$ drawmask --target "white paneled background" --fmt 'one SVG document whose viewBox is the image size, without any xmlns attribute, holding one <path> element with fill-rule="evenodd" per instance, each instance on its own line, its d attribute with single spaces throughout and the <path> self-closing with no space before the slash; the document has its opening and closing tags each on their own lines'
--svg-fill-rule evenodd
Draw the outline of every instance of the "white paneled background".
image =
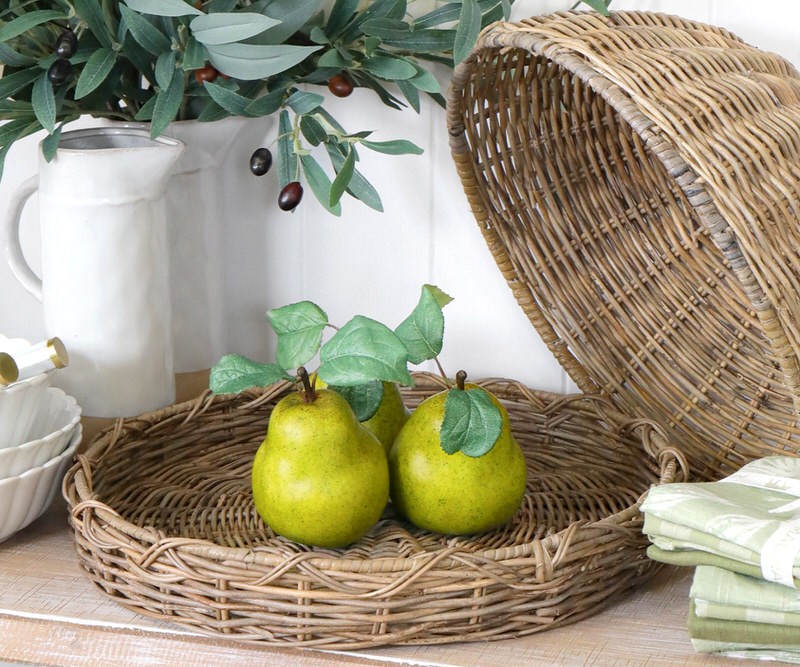
<svg viewBox="0 0 800 667">
<path fill-rule="evenodd" d="M 331 101 L 327 106 L 349 131 L 374 129 L 376 139 L 409 138 L 425 149 L 424 156 L 385 157 L 362 150 L 361 170 L 371 179 L 383 198 L 385 213 L 378 214 L 349 198 L 345 200 L 343 217 L 335 219 L 318 206 L 310 192 L 294 215 L 277 210 L 274 178 L 255 179 L 247 170 L 248 154 L 234 156 L 225 168 L 237 174 L 234 197 L 240 204 L 236 216 L 218 222 L 224 230 L 222 247 L 218 248 L 224 267 L 226 350 L 270 361 L 275 346 L 263 317 L 267 309 L 309 298 L 326 309 L 333 323 L 342 324 L 355 313 L 373 317 L 393 326 L 399 323 L 416 303 L 422 283 L 435 283 L 455 298 L 446 310 L 446 332 L 442 363 L 449 374 L 465 367 L 473 377 L 500 376 L 517 378 L 534 387 L 562 391 L 571 385 L 518 307 L 494 263 L 473 220 L 449 154 L 443 110 L 428 103 L 419 117 L 412 111 L 394 112 L 359 90 L 351 98 Z M 800 42 L 797 38 L 800 4 L 791 0 L 615 0 L 613 8 L 661 11 L 724 26 L 752 44 L 781 54 L 800 67 Z M 0 333 L 37 340 L 45 335 L 39 304 L 16 283 L 4 260 L 0 261 Z M 0 188 L 0 209 L 6 209 L 13 189 L 36 169 L 36 144 L 41 136 L 23 140 L 10 152 Z M 521 0 L 515 4 L 514 19 L 569 8 L 569 0 Z M 35 204 L 26 209 L 23 238 L 26 253 L 34 267 L 38 260 Z M 264 131 L 272 141 L 275 131 L 268 122 Z"/>
</svg>

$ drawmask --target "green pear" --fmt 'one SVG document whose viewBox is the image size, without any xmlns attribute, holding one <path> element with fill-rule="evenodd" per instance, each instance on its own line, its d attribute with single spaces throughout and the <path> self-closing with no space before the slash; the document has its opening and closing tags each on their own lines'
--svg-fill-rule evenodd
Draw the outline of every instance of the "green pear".
<svg viewBox="0 0 800 667">
<path fill-rule="evenodd" d="M 361 423 L 376 436 L 383 446 L 385 451 L 388 456 L 398 433 L 409 418 L 411 413 L 404 404 L 397 383 L 383 382 L 383 396 L 380 406 L 374 415 Z"/>
<path fill-rule="evenodd" d="M 404 403 L 397 383 L 383 381 L 383 397 L 377 411 L 372 417 L 360 423 L 376 436 L 383 446 L 385 451 L 388 456 L 397 435 L 411 414 Z M 326 383 L 317 375 L 314 379 L 316 387 L 323 388 L 327 387 Z"/>
<path fill-rule="evenodd" d="M 460 451 L 449 454 L 441 448 L 441 429 L 447 396 L 450 390 L 445 390 L 426 399 L 418 406 L 397 436 L 390 454 L 390 491 L 392 503 L 397 512 L 419 527 L 443 534 L 462 535 L 479 533 L 504 525 L 516 512 L 525 493 L 527 469 L 523 453 L 510 431 L 507 412 L 495 397 L 489 394 L 494 404 L 499 407 L 502 419 L 501 431 L 493 447 L 482 456 L 472 457 Z"/>
<path fill-rule="evenodd" d="M 252 467 L 252 486 L 255 505 L 260 516 L 275 532 L 296 542 L 319 547 L 344 547 L 356 541 L 366 534 L 379 519 L 388 501 L 388 469 L 386 455 L 379 440 L 358 422 L 346 400 L 332 390 L 310 391 L 289 394 L 279 401 L 271 414 L 265 439 L 257 451 Z"/>
</svg>

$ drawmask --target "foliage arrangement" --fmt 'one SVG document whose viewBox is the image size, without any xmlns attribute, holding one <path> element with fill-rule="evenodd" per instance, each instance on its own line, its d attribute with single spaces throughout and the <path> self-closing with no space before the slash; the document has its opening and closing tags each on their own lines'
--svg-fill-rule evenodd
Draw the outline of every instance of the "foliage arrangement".
<svg viewBox="0 0 800 667">
<path fill-rule="evenodd" d="M 383 210 L 378 192 L 356 168 L 359 147 L 390 154 L 421 153 L 421 149 L 406 140 L 374 141 L 368 131 L 347 131 L 323 106 L 325 98 L 312 87 L 326 84 L 333 95 L 347 96 L 355 86 L 371 89 L 388 107 L 420 109 L 420 95 L 428 95 L 443 105 L 440 85 L 425 63 L 456 64 L 468 54 L 483 26 L 509 15 L 511 0 L 433 0 L 434 9 L 412 18 L 406 0 L 336 0 L 329 10 L 323 10 L 323 0 L 79 0 L 6 0 L 0 10 L 0 62 L 4 67 L 0 88 L 0 145 L 0 176 L 6 154 L 15 141 L 44 128 L 49 133 L 42 147 L 48 160 L 54 155 L 63 126 L 83 114 L 121 120 L 150 122 L 153 137 L 159 135 L 174 120 L 214 121 L 229 116 L 255 117 L 278 114 L 276 160 L 281 189 L 291 188 L 284 210 L 292 210 L 302 195 L 301 180 L 305 181 L 326 209 L 338 215 L 345 192 L 374 209 Z M 272 161 L 271 152 L 268 161 L 261 159 L 253 173 L 266 173 Z M 584 0 L 595 9 L 606 12 L 607 0 Z M 318 154 L 327 155 L 328 168 L 319 163 Z"/>
<path fill-rule="evenodd" d="M 383 398 L 383 382 L 394 382 L 408 386 L 414 385 L 407 365 L 435 361 L 443 377 L 448 379 L 437 359 L 443 347 L 444 327 L 443 308 L 453 299 L 434 285 L 423 285 L 418 303 L 410 314 L 394 329 L 368 317 L 356 315 L 340 328 L 331 324 L 325 311 L 313 302 L 303 301 L 268 311 L 267 320 L 278 337 L 275 363 L 262 363 L 237 354 L 226 355 L 211 369 L 210 388 L 216 393 L 237 393 L 253 387 L 263 387 L 282 380 L 292 380 L 294 369 L 305 375 L 305 365 L 318 356 L 320 363 L 315 373 L 330 387 L 346 398 L 360 422 L 375 415 Z M 445 405 L 445 420 L 442 426 L 442 446 L 450 453 L 461 451 L 470 456 L 478 457 L 490 450 L 500 434 L 502 423 L 501 414 L 483 389 L 463 389 L 464 378 L 460 376 Z M 333 328 L 334 334 L 325 341 L 324 332 Z"/>
</svg>

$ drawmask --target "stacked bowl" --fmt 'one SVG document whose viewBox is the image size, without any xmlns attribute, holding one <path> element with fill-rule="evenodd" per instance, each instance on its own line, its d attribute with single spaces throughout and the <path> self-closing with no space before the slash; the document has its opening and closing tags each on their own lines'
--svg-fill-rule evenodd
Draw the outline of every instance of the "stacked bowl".
<svg viewBox="0 0 800 667">
<path fill-rule="evenodd" d="M 48 373 L 40 372 L 0 386 L 0 542 L 4 541 L 39 517 L 49 506 L 60 487 L 63 476 L 81 440 L 81 409 L 74 398 L 57 388 L 50 386 Z M 12 359 L 23 357 L 32 347 L 27 340 L 0 336 L 0 354 L 8 355 Z"/>
</svg>

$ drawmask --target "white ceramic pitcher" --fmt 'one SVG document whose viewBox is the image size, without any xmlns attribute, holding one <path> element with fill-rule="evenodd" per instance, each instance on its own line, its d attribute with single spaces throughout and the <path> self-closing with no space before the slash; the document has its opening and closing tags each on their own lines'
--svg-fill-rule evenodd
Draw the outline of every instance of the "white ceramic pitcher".
<svg viewBox="0 0 800 667">
<path fill-rule="evenodd" d="M 129 128 L 96 128 L 63 133 L 54 159 L 47 163 L 40 152 L 39 174 L 22 183 L 14 195 L 5 220 L 6 244 L 10 268 L 22 285 L 43 303 L 46 335 L 60 337 L 69 351 L 70 365 L 55 376 L 53 381 L 77 399 L 86 415 L 101 417 L 131 416 L 163 407 L 175 400 L 168 257 L 164 193 L 171 172 L 184 147 L 180 141 L 163 136 L 152 140 L 146 130 Z M 41 280 L 24 259 L 19 239 L 20 218 L 25 202 L 38 190 L 41 237 Z"/>
</svg>

